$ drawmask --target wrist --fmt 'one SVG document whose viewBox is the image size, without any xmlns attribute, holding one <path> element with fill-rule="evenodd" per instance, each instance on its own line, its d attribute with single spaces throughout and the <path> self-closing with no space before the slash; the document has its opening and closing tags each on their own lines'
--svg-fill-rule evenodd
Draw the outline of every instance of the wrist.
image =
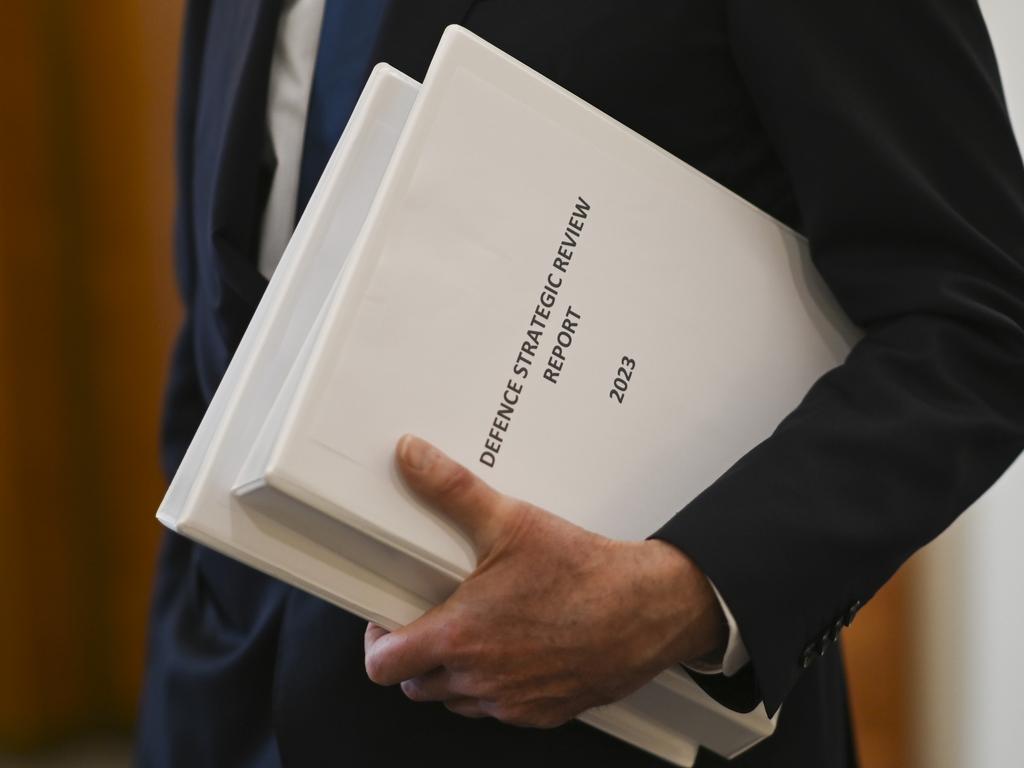
<svg viewBox="0 0 1024 768">
<path fill-rule="evenodd" d="M 706 575 L 685 553 L 667 542 L 652 539 L 645 542 L 659 581 L 663 587 L 661 599 L 671 601 L 674 606 L 673 640 L 666 649 L 667 665 L 719 661 L 724 653 L 728 639 L 728 625 L 719 601 Z"/>
</svg>

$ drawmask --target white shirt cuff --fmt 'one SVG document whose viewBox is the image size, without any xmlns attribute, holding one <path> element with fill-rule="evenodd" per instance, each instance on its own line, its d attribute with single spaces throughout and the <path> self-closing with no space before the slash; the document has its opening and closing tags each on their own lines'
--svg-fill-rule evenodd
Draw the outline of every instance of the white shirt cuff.
<svg viewBox="0 0 1024 768">
<path fill-rule="evenodd" d="M 727 677 L 731 677 L 749 662 L 749 655 L 741 636 L 735 618 L 712 581 L 708 579 L 722 610 L 728 626 L 728 638 L 726 648 L 720 663 L 715 663 L 704 661 L 694 661 L 684 665 L 690 669 L 700 674 L 723 674 Z"/>
</svg>

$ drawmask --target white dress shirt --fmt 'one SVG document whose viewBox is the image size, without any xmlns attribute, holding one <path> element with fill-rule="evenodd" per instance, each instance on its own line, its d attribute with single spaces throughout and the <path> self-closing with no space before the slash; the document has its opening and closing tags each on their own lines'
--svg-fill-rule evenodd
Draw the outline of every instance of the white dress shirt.
<svg viewBox="0 0 1024 768">
<path fill-rule="evenodd" d="M 280 259 L 294 228 L 297 196 L 306 119 L 324 8 L 325 0 L 285 0 L 279 21 L 269 78 L 266 119 L 271 141 L 277 161 L 263 218 L 258 263 L 259 271 L 269 279 Z"/>
<path fill-rule="evenodd" d="M 278 28 L 269 79 L 266 120 L 277 162 L 262 223 L 258 265 L 260 272 L 269 279 L 278 263 L 294 227 L 295 211 L 306 117 L 319 40 L 325 0 L 284 0 Z M 728 624 L 728 641 L 722 660 L 714 663 L 694 662 L 687 665 L 696 672 L 732 676 L 748 662 L 749 656 L 734 617 L 715 585 L 711 584 Z"/>
</svg>

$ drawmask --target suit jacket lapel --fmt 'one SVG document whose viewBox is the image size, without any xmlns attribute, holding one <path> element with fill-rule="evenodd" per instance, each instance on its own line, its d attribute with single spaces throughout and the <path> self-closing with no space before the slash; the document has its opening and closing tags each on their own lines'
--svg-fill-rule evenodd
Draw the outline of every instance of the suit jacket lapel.
<svg viewBox="0 0 1024 768">
<path fill-rule="evenodd" d="M 218 306 L 237 303 L 223 293 L 225 286 L 248 307 L 255 306 L 266 284 L 255 265 L 260 218 L 274 163 L 266 154 L 268 145 L 265 120 L 267 83 L 281 0 L 219 0 L 211 5 L 202 63 L 202 85 L 196 118 L 194 199 L 195 227 L 200 268 L 218 270 L 208 284 L 217 286 L 214 298 Z M 244 327 L 248 320 L 247 312 L 245 317 L 229 324 Z"/>
<path fill-rule="evenodd" d="M 372 62 L 386 62 L 413 78 L 422 81 L 437 44 L 445 27 L 451 24 L 462 23 L 473 5 L 480 0 L 392 0 L 392 4 L 381 30 Z"/>
<path fill-rule="evenodd" d="M 233 336 L 240 336 L 267 283 L 256 267 L 260 219 L 273 171 L 273 157 L 269 157 L 265 115 L 267 83 L 282 0 L 218 0 L 211 4 L 203 54 L 201 84 L 195 127 L 194 225 L 199 268 L 217 270 L 206 283 L 217 288 L 212 296 Z M 445 26 L 463 21 L 476 0 L 391 0 L 370 64 L 384 60 L 413 77 L 422 79 Z M 238 299 L 247 311 L 237 311 Z"/>
</svg>

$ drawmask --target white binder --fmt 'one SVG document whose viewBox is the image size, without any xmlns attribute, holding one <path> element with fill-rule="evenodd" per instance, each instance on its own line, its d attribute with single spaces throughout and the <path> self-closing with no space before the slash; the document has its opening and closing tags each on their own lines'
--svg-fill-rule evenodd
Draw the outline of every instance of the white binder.
<svg viewBox="0 0 1024 768">
<path fill-rule="evenodd" d="M 447 594 L 473 567 L 473 551 L 457 531 L 412 498 L 394 472 L 391 456 L 399 434 L 412 431 L 434 442 L 504 492 L 530 500 L 591 530 L 623 540 L 648 536 L 775 427 L 818 376 L 841 361 L 856 335 L 810 265 L 802 238 L 711 180 L 461 28 L 447 30 L 422 87 L 382 65 L 374 73 L 157 516 L 171 528 L 388 627 L 406 624 Z M 580 719 L 679 765 L 691 765 L 698 744 L 732 757 L 771 733 L 774 725 L 761 708 L 742 716 L 716 704 L 680 670 L 669 670 L 621 702 L 584 713 Z"/>
</svg>

